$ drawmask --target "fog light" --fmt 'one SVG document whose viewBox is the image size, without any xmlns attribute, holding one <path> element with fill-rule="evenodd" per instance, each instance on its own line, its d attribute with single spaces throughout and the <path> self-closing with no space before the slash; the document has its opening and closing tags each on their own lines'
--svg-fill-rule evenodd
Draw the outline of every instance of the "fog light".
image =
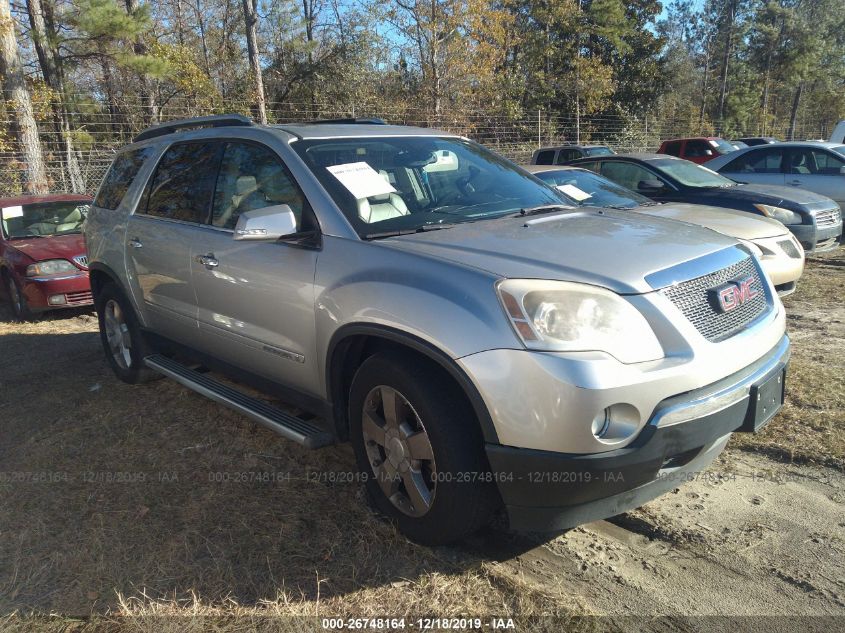
<svg viewBox="0 0 845 633">
<path fill-rule="evenodd" d="M 641 420 L 639 412 L 633 405 L 619 403 L 604 409 L 592 421 L 591 430 L 595 438 L 606 444 L 613 444 L 618 443 L 628 438 L 639 429 Z"/>
<path fill-rule="evenodd" d="M 59 294 L 57 295 L 53 295 L 49 296 L 48 301 L 49 305 L 62 305 L 66 304 L 66 296 L 63 294 Z"/>
</svg>

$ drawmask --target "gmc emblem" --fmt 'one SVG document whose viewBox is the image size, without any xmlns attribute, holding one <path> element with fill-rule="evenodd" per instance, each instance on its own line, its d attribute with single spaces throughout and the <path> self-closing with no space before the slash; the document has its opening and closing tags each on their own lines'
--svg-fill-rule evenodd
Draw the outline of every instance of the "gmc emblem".
<svg viewBox="0 0 845 633">
<path fill-rule="evenodd" d="M 760 291 L 753 287 L 754 279 L 751 275 L 744 278 L 730 281 L 720 286 L 713 288 L 708 291 L 714 308 L 723 313 L 732 311 L 757 297 Z"/>
</svg>

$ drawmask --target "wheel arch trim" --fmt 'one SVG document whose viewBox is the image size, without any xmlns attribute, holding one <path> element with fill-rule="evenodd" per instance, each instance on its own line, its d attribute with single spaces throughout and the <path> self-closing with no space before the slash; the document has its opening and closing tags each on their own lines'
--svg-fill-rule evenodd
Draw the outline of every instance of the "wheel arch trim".
<svg viewBox="0 0 845 633">
<path fill-rule="evenodd" d="M 326 393 L 331 401 L 335 419 L 336 431 L 342 438 L 348 430 L 348 423 L 345 408 L 342 404 L 346 401 L 346 396 L 342 392 L 345 355 L 349 350 L 344 348 L 344 343 L 358 337 L 364 336 L 388 341 L 408 348 L 427 357 L 447 373 L 457 384 L 467 398 L 478 420 L 485 442 L 490 443 L 498 443 L 498 437 L 492 418 L 478 389 L 463 369 L 457 364 L 453 358 L 435 345 L 416 336 L 389 326 L 371 323 L 350 323 L 338 328 L 331 337 L 326 356 Z"/>
</svg>

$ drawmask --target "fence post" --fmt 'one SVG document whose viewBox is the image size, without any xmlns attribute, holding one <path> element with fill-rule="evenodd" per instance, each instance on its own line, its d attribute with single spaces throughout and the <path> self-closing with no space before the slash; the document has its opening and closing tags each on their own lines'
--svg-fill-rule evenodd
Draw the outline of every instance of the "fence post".
<svg viewBox="0 0 845 633">
<path fill-rule="evenodd" d="M 538 149 L 540 148 L 542 144 L 541 137 L 541 111 L 542 110 L 538 109 L 537 126 L 537 138 L 538 146 L 537 144 Z"/>
</svg>

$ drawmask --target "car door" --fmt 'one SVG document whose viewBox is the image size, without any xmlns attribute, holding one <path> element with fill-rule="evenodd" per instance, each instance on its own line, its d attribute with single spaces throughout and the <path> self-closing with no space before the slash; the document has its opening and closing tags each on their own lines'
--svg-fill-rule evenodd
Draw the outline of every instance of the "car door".
<svg viewBox="0 0 845 633">
<path fill-rule="evenodd" d="M 195 343 L 198 333 L 196 298 L 191 279 L 191 243 L 198 229 L 208 217 L 222 143 L 198 141 L 176 143 L 165 151 L 148 181 L 134 214 L 129 218 L 126 234 L 126 262 L 133 293 L 147 325 L 155 332 L 187 344 Z"/>
<path fill-rule="evenodd" d="M 824 148 L 794 148 L 789 151 L 787 165 L 786 184 L 815 192 L 834 199 L 841 206 L 845 204 L 845 174 L 843 170 L 845 166 L 845 158 Z"/>
<path fill-rule="evenodd" d="M 316 248 L 286 242 L 234 241 L 233 230 L 241 213 L 283 204 L 289 205 L 297 218 L 300 230 L 316 230 L 316 221 L 301 190 L 275 151 L 264 145 L 242 141 L 230 141 L 225 144 L 215 191 L 210 222 L 203 227 L 194 241 L 190 262 L 198 305 L 198 318 L 202 339 L 202 350 L 228 363 L 275 381 L 307 391 L 314 389 L 318 363 L 315 354 L 314 278 L 318 253 Z"/>
<path fill-rule="evenodd" d="M 723 175 L 739 182 L 754 183 L 783 186 L 785 179 L 784 167 L 785 148 L 769 148 L 761 146 L 757 149 L 752 149 L 743 153 L 717 171 Z"/>
</svg>

